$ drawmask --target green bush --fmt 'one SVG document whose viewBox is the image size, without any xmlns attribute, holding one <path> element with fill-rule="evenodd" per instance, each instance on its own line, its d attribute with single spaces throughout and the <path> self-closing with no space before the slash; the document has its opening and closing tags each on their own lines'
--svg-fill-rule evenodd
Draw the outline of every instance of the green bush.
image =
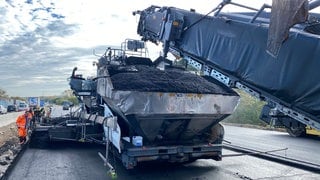
<svg viewBox="0 0 320 180">
<path fill-rule="evenodd" d="M 266 126 L 267 124 L 261 120 L 259 118 L 261 110 L 265 102 L 261 101 L 258 99 L 249 95 L 246 93 L 239 90 L 236 90 L 237 92 L 240 96 L 241 97 L 240 102 L 237 108 L 234 113 L 224 120 L 222 122 L 230 123 L 245 124 L 250 124 L 255 125 Z"/>
</svg>

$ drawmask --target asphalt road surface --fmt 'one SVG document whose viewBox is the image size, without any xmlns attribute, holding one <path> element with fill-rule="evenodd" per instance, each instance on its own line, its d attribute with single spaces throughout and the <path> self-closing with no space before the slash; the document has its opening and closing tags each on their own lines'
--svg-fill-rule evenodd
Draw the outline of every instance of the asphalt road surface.
<svg viewBox="0 0 320 180">
<path fill-rule="evenodd" d="M 23 112 L 9 112 L 6 114 L 0 114 L 0 127 L 8 125 L 16 121 L 16 120 L 18 116 L 19 115 L 25 113 Z"/>
<path fill-rule="evenodd" d="M 24 113 L 24 111 L 19 111 L 21 112 L 9 112 L 5 114 L 0 114 L 0 127 L 8 125 L 14 122 L 16 122 L 17 116 Z M 62 110 L 62 106 L 53 105 L 52 110 L 51 116 L 54 117 L 63 116 L 71 112 L 67 110 Z M 73 107 L 72 109 L 70 108 L 72 110 L 76 109 L 78 107 Z"/>
<path fill-rule="evenodd" d="M 222 179 L 283 179 L 320 179 L 320 174 L 310 172 L 249 156 L 241 156 L 237 157 L 227 157 L 218 162 L 213 160 L 199 160 L 193 163 L 181 165 L 171 164 L 162 164 L 148 163 L 142 164 L 132 171 L 125 170 L 119 162 L 112 159 L 111 163 L 114 165 L 117 173 L 117 179 L 129 179 L 146 180 L 153 179 L 158 180 L 167 179 L 182 179 L 199 180 Z M 63 179 L 74 180 L 91 180 L 112 179 L 108 174 L 108 169 L 104 165 L 97 153 L 105 151 L 103 146 L 74 143 L 54 143 L 50 148 L 44 149 L 27 149 L 14 167 L 9 175 L 6 179 L 13 180 L 19 179 L 30 180 L 58 180 Z M 298 147 L 298 152 L 301 147 L 296 145 L 302 140 L 294 138 L 291 141 L 291 137 L 283 133 L 276 132 L 227 126 L 226 129 L 226 139 L 231 141 L 235 140 L 235 137 L 231 138 L 233 133 L 243 140 L 239 144 L 250 144 L 257 145 L 268 150 L 279 147 L 273 140 L 267 141 L 261 137 L 280 138 L 278 143 L 281 145 L 287 145 L 291 147 Z M 320 141 L 316 139 L 312 139 L 309 143 L 317 145 Z M 235 152 L 224 150 L 222 154 L 234 154 Z M 304 148 L 305 154 L 315 154 L 308 152 L 310 148 Z M 253 138 L 254 143 L 246 137 L 246 133 Z"/>
<path fill-rule="evenodd" d="M 320 137 L 309 137 L 299 138 L 290 136 L 285 132 L 269 131 L 257 129 L 245 128 L 241 127 L 229 126 L 224 125 L 225 131 L 225 140 L 230 141 L 232 145 L 244 146 L 245 147 L 262 151 L 268 151 L 272 150 L 288 148 L 289 149 L 285 151 L 281 151 L 273 153 L 278 155 L 285 156 L 291 158 L 309 162 L 320 165 Z"/>
<path fill-rule="evenodd" d="M 181 165 L 146 163 L 139 166 L 134 170 L 129 171 L 124 169 L 119 162 L 113 163 L 117 173 L 117 179 L 122 180 L 134 179 L 135 180 L 146 180 L 153 179 L 158 180 L 167 179 L 183 179 L 198 180 L 221 179 L 311 179 L 319 179 L 320 175 L 294 168 L 248 156 L 235 157 L 225 158 L 219 162 L 212 160 L 199 160 L 193 163 Z M 70 143 L 57 143 L 49 149 L 27 149 L 6 179 L 13 180 L 19 179 L 32 180 L 91 180 L 112 179 L 108 174 L 108 169 L 102 165 L 104 164 L 96 152 L 101 152 L 105 151 L 102 147 Z M 230 151 L 224 151 L 224 154 L 235 153 Z"/>
</svg>

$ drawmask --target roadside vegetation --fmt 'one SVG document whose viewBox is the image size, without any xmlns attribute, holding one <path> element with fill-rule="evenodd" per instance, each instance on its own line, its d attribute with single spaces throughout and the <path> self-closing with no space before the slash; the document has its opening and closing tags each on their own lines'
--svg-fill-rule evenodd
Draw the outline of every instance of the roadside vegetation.
<svg viewBox="0 0 320 180">
<path fill-rule="evenodd" d="M 49 100 L 50 102 L 54 104 L 61 105 L 66 101 L 70 102 L 74 105 L 78 105 L 79 104 L 78 99 L 74 95 L 72 91 L 73 90 L 66 90 L 60 95 L 62 96 L 52 96 Z"/>
<path fill-rule="evenodd" d="M 8 98 L 9 97 L 6 93 L 6 91 L 5 91 L 0 88 L 0 98 Z"/>
<path fill-rule="evenodd" d="M 265 103 L 265 102 L 259 100 L 259 99 L 255 98 L 240 90 L 236 89 L 235 90 L 241 97 L 240 102 L 235 112 L 231 115 L 222 121 L 222 123 L 226 123 L 243 124 L 258 126 L 267 126 L 268 124 L 264 122 L 259 118 L 261 110 Z M 201 72 L 197 69 L 191 66 L 187 66 L 187 60 L 183 59 L 179 59 L 175 61 L 174 60 L 174 65 L 182 67 L 187 67 L 187 70 L 190 71 L 194 72 L 197 74 L 201 74 Z"/>
<path fill-rule="evenodd" d="M 237 93 L 241 96 L 240 102 L 235 112 L 222 122 L 229 123 L 246 124 L 262 126 L 267 126 L 267 124 L 261 120 L 259 118 L 261 110 L 265 102 L 261 101 L 256 98 L 252 97 L 244 92 L 237 90 L 236 89 Z"/>
</svg>

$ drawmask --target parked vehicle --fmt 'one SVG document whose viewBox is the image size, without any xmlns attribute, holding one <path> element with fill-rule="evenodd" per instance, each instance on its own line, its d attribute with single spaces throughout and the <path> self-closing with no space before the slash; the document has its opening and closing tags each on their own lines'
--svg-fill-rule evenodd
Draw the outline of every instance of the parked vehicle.
<svg viewBox="0 0 320 180">
<path fill-rule="evenodd" d="M 7 110 L 7 112 L 14 112 L 18 111 L 18 109 L 16 105 L 8 105 Z"/>
<path fill-rule="evenodd" d="M 63 110 L 69 110 L 70 106 L 70 103 L 68 102 L 64 102 L 63 105 Z"/>
<path fill-rule="evenodd" d="M 7 109 L 4 105 L 0 105 L 0 114 L 6 114 L 7 113 Z"/>
<path fill-rule="evenodd" d="M 28 104 L 24 103 L 19 103 L 18 110 L 19 111 L 25 111 L 29 109 L 29 108 Z"/>
</svg>

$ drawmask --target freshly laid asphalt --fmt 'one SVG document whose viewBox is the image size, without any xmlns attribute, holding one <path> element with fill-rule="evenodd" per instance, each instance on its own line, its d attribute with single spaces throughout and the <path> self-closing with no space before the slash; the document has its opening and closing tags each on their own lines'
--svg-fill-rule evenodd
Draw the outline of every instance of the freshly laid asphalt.
<svg viewBox="0 0 320 180">
<path fill-rule="evenodd" d="M 239 156 L 235 157 L 224 157 L 222 161 L 206 160 L 198 160 L 193 163 L 187 164 L 144 163 L 139 165 L 135 170 L 126 170 L 119 161 L 112 158 L 109 161 L 114 165 L 118 179 L 123 179 L 146 180 L 153 179 L 157 180 L 184 179 L 199 180 L 222 179 L 291 179 L 320 179 L 320 174 L 299 169 L 292 167 L 269 161 L 250 156 Z M 34 149 L 28 148 L 22 155 L 17 163 L 5 179 L 11 180 L 19 179 L 32 180 L 56 180 L 65 179 L 86 180 L 112 179 L 108 174 L 108 168 L 104 166 L 103 162 L 97 152 L 105 153 L 104 146 L 90 144 L 62 142 L 52 144 L 49 148 L 43 149 Z M 226 135 L 225 139 L 230 139 L 229 135 L 229 131 L 238 132 L 238 138 L 242 138 L 245 143 L 250 143 L 250 139 L 245 140 L 246 137 L 244 132 L 249 132 L 253 129 L 227 126 L 226 128 Z M 278 146 L 272 145 L 268 147 L 268 142 L 260 139 L 253 143 L 270 150 Z M 259 130 L 250 136 L 258 137 L 265 133 L 266 137 L 270 132 L 270 137 L 274 136 L 272 131 Z M 228 150 L 223 150 L 224 155 L 238 153 Z M 286 140 L 292 138 L 284 133 L 284 143 L 291 142 Z M 316 139 L 313 139 L 314 143 L 320 142 Z M 308 154 L 308 148 L 305 148 L 305 153 Z M 280 138 L 283 135 L 279 134 Z"/>
<path fill-rule="evenodd" d="M 114 165 L 118 179 L 137 179 L 141 180 L 156 179 L 185 179 L 198 180 L 221 179 L 306 179 L 320 179 L 320 174 L 303 170 L 250 156 L 238 156 L 236 157 L 224 157 L 222 161 L 206 160 L 198 160 L 193 163 L 185 164 L 143 163 L 133 170 L 126 170 L 119 161 L 112 158 L 110 163 Z M 87 180 L 112 179 L 108 173 L 108 168 L 104 166 L 103 162 L 98 155 L 98 152 L 105 153 L 104 147 L 99 145 L 78 143 L 62 142 L 54 143 L 49 147 L 44 149 L 37 149 L 27 148 L 4 178 L 10 180 L 22 179 L 27 180 L 58 180 L 63 179 Z M 299 157 L 317 164 L 320 158 L 317 149 L 320 149 L 320 140 L 317 138 L 293 138 L 285 133 L 281 132 L 270 131 L 230 126 L 225 126 L 225 140 L 229 141 L 234 145 L 239 145 L 264 151 L 284 148 L 288 147 L 287 151 L 278 152 L 279 154 L 291 157 Z M 223 154 L 236 154 L 236 152 L 227 150 L 223 150 Z"/>
</svg>

